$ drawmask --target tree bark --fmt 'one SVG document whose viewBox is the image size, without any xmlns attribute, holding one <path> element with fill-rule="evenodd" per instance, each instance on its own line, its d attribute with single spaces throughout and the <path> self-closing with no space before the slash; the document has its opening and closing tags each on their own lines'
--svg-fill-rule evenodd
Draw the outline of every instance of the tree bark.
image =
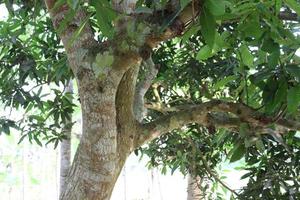
<svg viewBox="0 0 300 200">
<path fill-rule="evenodd" d="M 66 180 L 70 166 L 71 162 L 71 139 L 72 125 L 71 127 L 72 119 L 72 115 L 70 120 L 66 120 L 66 122 L 64 126 L 63 131 L 66 137 L 60 144 L 60 183 L 59 194 L 61 195 L 62 192 L 65 191 L 66 187 Z M 66 93 L 73 93 L 73 84 L 71 79 L 65 90 Z"/>
<path fill-rule="evenodd" d="M 201 181 L 199 176 L 196 176 L 196 177 L 190 174 L 188 174 L 188 179 L 187 196 L 187 200 L 200 200 L 203 195 L 202 196 L 201 185 Z"/>
</svg>

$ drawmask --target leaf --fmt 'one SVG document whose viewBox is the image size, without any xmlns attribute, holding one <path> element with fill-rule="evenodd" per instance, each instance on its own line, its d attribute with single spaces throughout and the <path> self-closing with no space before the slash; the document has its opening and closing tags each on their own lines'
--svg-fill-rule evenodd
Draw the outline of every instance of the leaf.
<svg viewBox="0 0 300 200">
<path fill-rule="evenodd" d="M 287 111 L 292 114 L 296 112 L 298 108 L 298 107 L 300 104 L 300 85 L 298 85 L 298 86 L 290 88 L 288 91 L 287 98 Z"/>
<path fill-rule="evenodd" d="M 234 162 L 240 160 L 244 155 L 246 151 L 246 149 L 243 143 L 239 141 L 234 148 L 230 151 L 229 155 L 231 155 L 230 162 Z"/>
<path fill-rule="evenodd" d="M 257 139 L 255 144 L 257 149 L 262 153 L 265 151 L 265 147 L 263 142 L 261 138 L 258 139 L 258 141 Z"/>
<path fill-rule="evenodd" d="M 70 9 L 69 9 L 65 15 L 64 15 L 65 17 L 59 25 L 59 27 L 57 29 L 57 33 L 61 34 L 66 28 L 69 22 L 71 22 L 71 21 L 74 17 L 76 13 L 74 10 Z"/>
<path fill-rule="evenodd" d="M 213 55 L 212 52 L 212 48 L 210 46 L 206 45 L 205 46 L 201 48 L 196 57 L 196 59 L 200 61 L 201 60 L 205 60 L 209 58 Z"/>
<path fill-rule="evenodd" d="M 205 2 L 207 7 L 211 13 L 215 16 L 220 16 L 224 14 L 225 14 L 225 8 L 226 2 L 222 0 L 209 0 Z"/>
<path fill-rule="evenodd" d="M 201 28 L 201 32 L 205 40 L 205 41 L 209 47 L 213 48 L 215 40 L 216 30 L 216 24 L 214 16 L 212 15 L 208 9 L 203 9 L 202 13 L 201 11 L 200 22 Z"/>
<path fill-rule="evenodd" d="M 23 134 L 25 135 L 22 135 L 18 142 L 19 145 L 24 139 L 27 135 L 28 134 Z"/>
<path fill-rule="evenodd" d="M 278 89 L 277 90 L 274 96 L 272 103 L 274 108 L 276 108 L 276 106 L 280 106 L 282 102 L 283 103 L 284 103 L 286 99 L 288 86 L 286 80 L 283 78 L 282 78 L 279 83 Z"/>
<path fill-rule="evenodd" d="M 59 139 L 56 138 L 54 145 L 54 149 L 56 149 L 59 143 Z"/>
<path fill-rule="evenodd" d="M 299 81 L 300 79 L 300 66 L 295 64 L 290 64 L 286 66 L 286 69 L 288 73 L 297 78 L 298 78 Z"/>
<path fill-rule="evenodd" d="M 42 144 L 39 139 L 37 135 L 34 135 L 33 137 L 37 144 L 42 147 Z"/>
<path fill-rule="evenodd" d="M 300 16 L 300 4 L 295 0 L 284 0 L 287 5 L 292 9 Z"/>
<path fill-rule="evenodd" d="M 67 2 L 70 8 L 72 8 L 74 11 L 77 7 L 79 2 L 79 0 L 67 0 Z"/>
<path fill-rule="evenodd" d="M 254 58 L 253 56 L 246 45 L 242 45 L 239 50 L 240 50 L 240 54 L 242 63 L 249 67 L 252 67 L 254 62 Z"/>
<path fill-rule="evenodd" d="M 112 22 L 117 16 L 116 12 L 111 8 L 109 3 L 106 1 L 91 0 L 91 5 L 93 5 L 95 7 L 96 11 L 96 15 L 97 23 L 100 29 L 104 36 L 108 37 L 110 39 L 112 38 L 114 34 L 114 30 L 112 24 Z"/>
<path fill-rule="evenodd" d="M 279 61 L 280 57 L 280 50 L 279 48 L 275 50 L 268 56 L 268 64 L 271 68 L 275 68 L 277 65 Z"/>
<path fill-rule="evenodd" d="M 224 86 L 228 84 L 229 82 L 233 82 L 232 81 L 237 79 L 238 77 L 236 75 L 233 75 L 229 76 L 218 81 L 213 87 L 214 90 L 219 89 Z"/>
<path fill-rule="evenodd" d="M 200 27 L 198 26 L 191 26 L 191 28 L 186 31 L 182 37 L 180 38 L 182 38 L 182 42 L 188 42 L 188 39 L 193 35 L 197 33 L 200 29 Z"/>
<path fill-rule="evenodd" d="M 82 31 L 89 20 L 89 19 L 91 15 L 90 13 L 85 19 L 86 20 L 83 20 L 78 28 L 75 32 L 71 37 L 69 40 L 67 45 L 69 49 L 73 44 L 75 40 L 76 41 L 78 37 L 79 37 L 82 32 Z"/>
<path fill-rule="evenodd" d="M 272 38 L 267 38 L 269 37 L 265 38 L 264 39 L 261 47 L 261 51 L 262 50 L 266 52 L 271 53 L 279 49 L 279 44 L 275 42 Z"/>
</svg>

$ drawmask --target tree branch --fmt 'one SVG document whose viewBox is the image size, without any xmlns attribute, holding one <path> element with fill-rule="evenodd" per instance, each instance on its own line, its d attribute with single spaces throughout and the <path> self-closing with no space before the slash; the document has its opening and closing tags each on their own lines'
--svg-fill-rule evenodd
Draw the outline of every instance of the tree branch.
<svg viewBox="0 0 300 200">
<path fill-rule="evenodd" d="M 183 106 L 183 109 L 169 114 L 161 117 L 149 123 L 140 125 L 139 130 L 138 130 L 140 134 L 135 143 L 137 147 L 160 136 L 161 135 L 170 131 L 181 127 L 187 124 L 192 123 L 198 123 L 202 125 L 207 126 L 224 127 L 230 129 L 237 129 L 242 122 L 247 123 L 253 127 L 259 130 L 266 128 L 271 124 L 275 124 L 282 128 L 282 130 L 286 130 L 290 129 L 295 130 L 300 130 L 300 123 L 295 121 L 291 121 L 286 119 L 281 119 L 274 122 L 272 118 L 267 117 L 253 109 L 241 103 L 237 103 L 227 102 L 219 100 L 214 100 L 197 105 Z"/>
<path fill-rule="evenodd" d="M 134 107 L 134 111 L 136 119 L 141 122 L 142 120 L 145 116 L 147 111 L 144 105 L 144 97 L 146 93 L 150 87 L 154 78 L 155 78 L 158 72 L 158 68 L 157 67 L 153 62 L 151 56 L 145 61 L 143 61 L 142 66 L 143 69 L 140 69 L 140 74 L 141 78 L 137 84 L 135 92 Z"/>
<path fill-rule="evenodd" d="M 215 174 L 210 168 L 205 158 L 204 159 L 204 155 L 200 152 L 200 159 L 201 159 L 206 170 L 209 175 L 211 176 L 225 188 L 238 197 L 239 195 L 236 191 L 232 189 L 218 177 L 219 176 Z"/>
</svg>

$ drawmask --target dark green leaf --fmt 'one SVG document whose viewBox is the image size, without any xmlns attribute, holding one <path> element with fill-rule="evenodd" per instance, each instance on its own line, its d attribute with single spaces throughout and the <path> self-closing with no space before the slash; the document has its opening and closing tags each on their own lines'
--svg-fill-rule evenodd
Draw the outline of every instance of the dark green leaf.
<svg viewBox="0 0 300 200">
<path fill-rule="evenodd" d="M 244 155 L 246 151 L 246 149 L 243 143 L 241 142 L 239 142 L 235 144 L 234 148 L 230 151 L 229 155 L 231 155 L 230 160 L 230 162 L 234 162 L 240 160 Z"/>
<path fill-rule="evenodd" d="M 207 0 L 205 3 L 207 7 L 212 14 L 216 16 L 219 16 L 225 14 L 225 8 L 226 2 L 223 0 Z"/>
<path fill-rule="evenodd" d="M 287 96 L 287 109 L 289 113 L 295 113 L 297 110 L 300 104 L 300 87 L 298 84 L 298 86 L 290 88 L 288 91 Z"/>
<path fill-rule="evenodd" d="M 215 42 L 216 28 L 216 24 L 214 16 L 212 15 L 208 9 L 203 9 L 202 13 L 201 11 L 200 22 L 201 28 L 201 32 L 206 42 L 209 47 L 213 48 Z"/>
</svg>

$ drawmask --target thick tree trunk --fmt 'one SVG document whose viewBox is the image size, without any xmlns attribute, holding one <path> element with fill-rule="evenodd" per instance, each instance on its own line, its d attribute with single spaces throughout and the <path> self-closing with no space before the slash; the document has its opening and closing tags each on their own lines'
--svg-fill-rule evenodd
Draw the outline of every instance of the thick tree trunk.
<svg viewBox="0 0 300 200">
<path fill-rule="evenodd" d="M 65 191 L 60 199 L 77 200 L 85 199 L 92 200 L 109 200 L 115 183 L 124 163 L 125 158 L 127 157 L 126 154 L 119 154 L 118 152 L 116 136 L 116 120 L 113 116 L 114 109 L 108 110 L 100 112 L 94 110 L 98 108 L 83 110 L 83 134 L 88 137 L 83 137 L 76 153 L 68 178 L 68 183 Z M 108 112 L 106 116 L 103 112 Z M 97 134 L 98 131 L 102 134 Z"/>
<path fill-rule="evenodd" d="M 126 141 L 127 136 L 123 139 L 119 138 L 124 134 L 124 130 L 118 126 L 118 120 L 116 110 L 116 101 L 117 88 L 116 86 L 122 77 L 114 79 L 117 81 L 108 83 L 101 85 L 92 75 L 87 73 L 85 77 L 78 82 L 79 88 L 79 92 L 82 108 L 82 128 L 83 132 L 80 144 L 78 148 L 71 168 L 69 172 L 66 189 L 60 199 L 65 200 L 109 200 L 116 181 L 128 155 L 130 154 L 131 144 L 130 142 Z"/>
<path fill-rule="evenodd" d="M 71 162 L 71 136 L 72 126 L 70 125 L 72 122 L 72 117 L 71 115 L 71 119 L 66 121 L 65 126 L 63 130 L 66 137 L 60 144 L 60 184 L 59 193 L 61 194 L 66 188 L 66 180 L 70 166 Z M 71 80 L 65 90 L 66 93 L 73 93 L 73 84 Z"/>
<path fill-rule="evenodd" d="M 188 180 L 187 195 L 188 193 L 187 198 L 187 200 L 200 200 L 202 196 L 201 188 L 200 186 L 201 182 L 200 177 L 196 176 L 196 177 L 190 174 L 188 176 Z"/>
</svg>

